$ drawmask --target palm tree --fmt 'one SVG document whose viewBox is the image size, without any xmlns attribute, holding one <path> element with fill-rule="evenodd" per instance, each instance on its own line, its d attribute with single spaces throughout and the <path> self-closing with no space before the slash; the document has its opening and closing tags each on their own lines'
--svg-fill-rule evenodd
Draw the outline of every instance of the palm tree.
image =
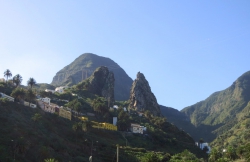
<svg viewBox="0 0 250 162">
<path fill-rule="evenodd" d="M 17 74 L 17 75 L 13 77 L 13 82 L 16 86 L 17 87 L 21 84 L 22 80 L 23 80 L 21 75 L 19 74 Z"/>
<path fill-rule="evenodd" d="M 33 86 L 36 85 L 36 82 L 34 78 L 30 78 L 27 82 L 28 86 L 31 86 L 31 90 Z"/>
<path fill-rule="evenodd" d="M 36 96 L 34 92 L 30 89 L 29 89 L 26 94 L 26 97 L 29 102 L 30 103 L 35 100 Z"/>
<path fill-rule="evenodd" d="M 8 80 L 8 78 L 12 76 L 12 74 L 10 70 L 8 68 L 4 73 L 4 77 L 6 77 L 6 83 Z"/>
</svg>

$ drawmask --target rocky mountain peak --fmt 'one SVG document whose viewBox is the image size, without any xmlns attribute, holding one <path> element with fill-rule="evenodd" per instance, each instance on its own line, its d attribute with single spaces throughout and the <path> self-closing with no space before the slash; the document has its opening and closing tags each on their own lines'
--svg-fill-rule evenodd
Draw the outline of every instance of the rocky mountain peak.
<svg viewBox="0 0 250 162">
<path fill-rule="evenodd" d="M 54 86 L 60 86 L 64 85 L 71 86 L 75 85 L 85 80 L 92 75 L 92 74 L 96 69 L 97 68 L 103 66 L 107 67 L 108 69 L 112 71 L 115 77 L 115 83 L 114 92 L 116 100 L 120 101 L 129 99 L 129 96 L 130 88 L 132 84 L 132 80 L 120 66 L 115 62 L 109 58 L 96 55 L 97 54 L 88 53 L 84 53 L 77 58 L 71 63 L 56 73 L 51 84 Z"/>
<path fill-rule="evenodd" d="M 143 73 L 138 72 L 137 74 L 137 78 L 134 81 L 132 85 L 130 93 L 130 97 L 129 102 L 130 100 L 129 108 L 138 111 L 144 111 L 148 110 L 155 116 L 159 116 L 161 115 L 160 108 L 157 102 L 156 98 L 152 92 L 148 82 L 143 74 Z"/>
</svg>

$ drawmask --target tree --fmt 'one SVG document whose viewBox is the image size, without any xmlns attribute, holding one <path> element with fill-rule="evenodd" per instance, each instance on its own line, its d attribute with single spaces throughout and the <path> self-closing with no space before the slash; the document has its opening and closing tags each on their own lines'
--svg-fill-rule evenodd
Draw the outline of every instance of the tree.
<svg viewBox="0 0 250 162">
<path fill-rule="evenodd" d="M 142 160 L 142 162 L 160 162 L 160 160 L 156 153 L 152 152 L 148 153 L 146 153 Z"/>
<path fill-rule="evenodd" d="M 39 113 L 36 113 L 31 119 L 36 122 L 40 120 L 42 117 Z"/>
<path fill-rule="evenodd" d="M 236 153 L 242 160 L 243 153 L 244 155 L 245 147 L 243 146 L 239 146 L 238 148 L 237 146 Z"/>
<path fill-rule="evenodd" d="M 119 112 L 118 116 L 118 120 L 117 125 L 119 129 L 120 130 L 122 131 L 126 131 L 130 126 L 130 121 L 128 113 L 123 111 L 123 110 Z"/>
<path fill-rule="evenodd" d="M 236 159 L 236 152 L 234 148 L 230 146 L 227 148 L 226 154 L 225 152 L 225 156 L 229 159 L 232 160 Z"/>
<path fill-rule="evenodd" d="M 92 122 L 90 121 L 84 121 L 82 124 L 82 130 L 86 132 L 90 130 L 92 127 Z"/>
<path fill-rule="evenodd" d="M 148 110 L 147 109 L 144 113 L 145 117 L 149 119 L 152 119 L 152 115 L 153 116 L 151 112 Z"/>
<path fill-rule="evenodd" d="M 81 112 L 81 106 L 82 106 L 80 102 L 78 102 L 74 105 L 74 109 L 77 113 L 79 117 L 79 113 Z"/>
<path fill-rule="evenodd" d="M 19 100 L 19 101 L 24 99 L 24 98 L 26 95 L 26 93 L 24 89 L 22 88 L 17 88 L 13 90 L 11 94 L 12 98 L 13 96 L 14 98 Z"/>
<path fill-rule="evenodd" d="M 250 160 L 250 143 L 249 143 L 244 146 L 244 150 L 243 157 L 249 162 Z"/>
<path fill-rule="evenodd" d="M 95 109 L 93 110 L 101 114 L 102 115 L 103 115 L 107 112 L 109 111 L 108 108 L 107 104 L 104 98 L 102 97 L 98 97 L 92 101 L 92 107 Z"/>
<path fill-rule="evenodd" d="M 72 127 L 72 128 L 76 134 L 76 143 L 77 141 L 77 135 L 80 130 L 82 130 L 82 122 L 77 122 L 79 123 L 74 123 Z"/>
<path fill-rule="evenodd" d="M 35 100 L 36 96 L 34 92 L 30 89 L 28 90 L 27 90 L 26 94 L 26 98 L 30 103 Z"/>
<path fill-rule="evenodd" d="M 27 85 L 31 87 L 31 90 L 33 86 L 36 85 L 36 80 L 34 78 L 30 78 L 27 82 Z"/>
<path fill-rule="evenodd" d="M 8 69 L 4 72 L 4 77 L 6 77 L 6 83 L 8 81 L 8 77 L 9 79 L 12 75 L 11 71 Z"/>
<path fill-rule="evenodd" d="M 22 80 L 22 76 L 19 74 L 15 75 L 13 78 L 13 82 L 16 86 L 17 87 L 21 84 Z"/>
<path fill-rule="evenodd" d="M 69 102 L 67 105 L 68 107 L 74 110 L 79 114 L 81 112 L 82 108 L 81 102 L 78 101 L 78 99 L 74 99 L 74 100 Z"/>
<path fill-rule="evenodd" d="M 162 158 L 161 162 L 167 162 L 171 159 L 171 155 L 168 153 L 166 153 Z"/>
<path fill-rule="evenodd" d="M 221 157 L 221 153 L 215 148 L 213 149 L 212 149 L 211 153 L 209 155 L 209 160 L 210 162 L 214 162 Z"/>
<path fill-rule="evenodd" d="M 183 152 L 176 154 L 171 157 L 170 162 L 199 162 L 199 159 L 192 153 L 187 150 L 184 150 Z"/>
</svg>

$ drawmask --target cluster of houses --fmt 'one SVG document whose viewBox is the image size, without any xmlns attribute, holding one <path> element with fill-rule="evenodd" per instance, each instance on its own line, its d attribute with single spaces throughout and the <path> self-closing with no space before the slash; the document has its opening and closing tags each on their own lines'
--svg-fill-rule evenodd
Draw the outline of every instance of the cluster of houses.
<svg viewBox="0 0 250 162">
<path fill-rule="evenodd" d="M 59 106 L 50 102 L 52 100 L 48 97 L 42 98 L 39 97 L 37 100 L 39 105 L 43 111 L 51 113 L 56 113 L 60 116 L 67 119 L 71 120 L 72 115 L 72 111 L 74 113 L 70 108 L 62 107 Z M 98 123 L 98 127 L 100 128 L 117 131 L 117 117 L 113 117 L 113 124 L 107 123 Z M 131 132 L 134 133 L 144 134 L 146 130 L 146 127 L 140 125 L 135 123 L 132 123 L 130 129 Z M 44 91 L 53 93 L 57 92 L 60 93 L 64 93 L 64 91 L 67 87 L 60 86 L 62 87 L 58 87 L 54 90 L 51 90 L 47 89 Z M 3 93 L 0 93 L 0 98 L 6 98 L 10 101 L 14 102 L 14 98 Z M 24 105 L 32 108 L 36 108 L 37 106 L 34 104 L 24 101 Z M 115 105 L 110 109 L 117 109 L 120 108 L 116 105 Z M 92 116 L 95 114 L 89 113 L 87 113 L 87 115 Z M 123 110 L 127 112 L 128 111 L 126 107 L 124 107 Z M 141 116 L 144 114 L 142 113 L 138 113 L 139 116 Z M 5 81 L 2 77 L 3 81 Z"/>
<path fill-rule="evenodd" d="M 146 132 L 147 128 L 143 126 L 142 126 L 139 124 L 135 123 L 131 123 L 130 130 L 132 133 L 144 134 Z M 117 119 L 117 117 L 113 117 L 113 125 L 116 125 Z M 116 105 L 114 105 L 113 108 L 110 109 L 116 109 L 120 108 Z M 129 112 L 127 108 L 125 107 L 122 109 L 126 112 Z M 143 116 L 143 113 L 139 112 L 138 113 L 139 116 Z"/>
<path fill-rule="evenodd" d="M 71 114 L 71 109 L 62 107 L 61 105 L 61 107 L 57 105 L 50 102 L 51 99 L 47 97 L 43 98 L 39 98 L 38 100 L 38 103 L 42 110 L 46 111 L 44 112 L 54 113 L 58 113 L 58 115 L 64 118 L 71 120 L 72 112 Z"/>
</svg>

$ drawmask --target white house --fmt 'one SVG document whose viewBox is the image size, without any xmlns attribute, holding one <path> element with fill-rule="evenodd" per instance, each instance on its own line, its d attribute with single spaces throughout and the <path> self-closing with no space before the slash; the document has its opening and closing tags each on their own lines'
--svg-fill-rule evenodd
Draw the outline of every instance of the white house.
<svg viewBox="0 0 250 162">
<path fill-rule="evenodd" d="M 34 104 L 30 103 L 30 107 L 32 108 L 36 108 L 37 106 Z"/>
<path fill-rule="evenodd" d="M 5 94 L 0 92 L 0 98 L 6 98 L 10 101 L 14 102 L 14 98 Z"/>
<path fill-rule="evenodd" d="M 198 142 L 194 143 L 202 150 L 206 147 L 208 148 L 208 151 L 205 153 L 210 153 L 211 151 L 211 147 L 207 144 L 209 143 L 200 143 L 200 146 Z"/>
<path fill-rule="evenodd" d="M 5 82 L 5 79 L 4 78 L 0 78 L 0 82 Z"/>
<path fill-rule="evenodd" d="M 68 88 L 67 86 L 60 86 L 62 87 L 57 87 L 55 90 L 55 92 L 62 93 L 64 93 L 64 90 Z"/>
<path fill-rule="evenodd" d="M 119 108 L 118 105 L 114 105 L 113 108 L 118 109 Z"/>
<path fill-rule="evenodd" d="M 140 112 L 138 112 L 138 114 L 140 117 L 144 115 L 144 113 Z"/>
<path fill-rule="evenodd" d="M 134 133 L 138 133 L 143 134 L 143 131 L 147 129 L 145 128 L 147 127 L 141 126 L 138 124 L 131 124 L 131 132 Z"/>
<path fill-rule="evenodd" d="M 57 109 L 58 111 L 60 108 L 58 105 L 54 104 L 51 103 L 50 105 L 46 103 L 45 103 L 43 108 L 42 109 L 46 112 L 55 113 Z"/>
<path fill-rule="evenodd" d="M 24 105 L 27 106 L 31 107 L 32 108 L 36 108 L 36 105 L 28 102 L 24 101 Z"/>
<path fill-rule="evenodd" d="M 56 90 L 46 89 L 45 88 L 45 92 L 50 92 L 54 93 L 55 91 Z"/>
<path fill-rule="evenodd" d="M 40 100 L 50 105 L 50 101 L 51 99 L 47 97 L 43 98 L 40 98 Z"/>
</svg>

